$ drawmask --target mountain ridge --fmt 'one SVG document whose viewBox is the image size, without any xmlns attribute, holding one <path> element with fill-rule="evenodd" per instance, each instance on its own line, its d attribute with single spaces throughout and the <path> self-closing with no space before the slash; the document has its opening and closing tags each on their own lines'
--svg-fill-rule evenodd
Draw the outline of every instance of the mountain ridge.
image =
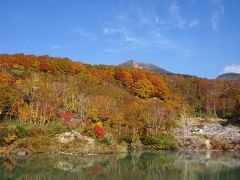
<svg viewBox="0 0 240 180">
<path fill-rule="evenodd" d="M 154 72 L 158 74 L 171 75 L 175 74 L 163 68 L 156 65 L 150 63 L 146 63 L 136 60 L 129 60 L 124 62 L 118 65 L 120 66 L 124 66 L 134 68 L 144 69 Z"/>
<path fill-rule="evenodd" d="M 216 79 L 225 80 L 240 80 L 240 74 L 238 73 L 227 73 L 219 75 Z"/>
</svg>

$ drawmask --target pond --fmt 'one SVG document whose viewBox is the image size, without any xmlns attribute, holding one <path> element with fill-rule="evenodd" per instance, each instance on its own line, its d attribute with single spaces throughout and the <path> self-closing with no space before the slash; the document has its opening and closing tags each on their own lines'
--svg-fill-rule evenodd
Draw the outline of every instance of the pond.
<svg viewBox="0 0 240 180">
<path fill-rule="evenodd" d="M 74 179 L 142 179 L 148 179 L 179 180 L 177 179 L 189 180 L 202 179 L 200 180 L 212 179 L 224 180 L 233 179 L 240 180 L 240 154 L 236 152 L 164 152 L 140 152 L 128 154 L 101 155 L 95 156 L 80 156 L 40 154 L 26 157 L 0 157 L 0 179 L 65 179 L 69 180 Z"/>
</svg>

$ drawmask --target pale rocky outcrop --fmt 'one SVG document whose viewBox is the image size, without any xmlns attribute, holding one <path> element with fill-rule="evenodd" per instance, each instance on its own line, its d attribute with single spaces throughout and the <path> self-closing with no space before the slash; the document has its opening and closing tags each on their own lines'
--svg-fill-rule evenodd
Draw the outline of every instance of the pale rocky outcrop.
<svg viewBox="0 0 240 180">
<path fill-rule="evenodd" d="M 57 136 L 58 141 L 62 143 L 68 143 L 75 140 L 80 140 L 88 142 L 85 144 L 88 145 L 94 145 L 95 141 L 94 139 L 87 136 L 85 136 L 76 131 L 72 131 L 70 132 L 66 132 L 61 134 Z"/>
<path fill-rule="evenodd" d="M 220 120 L 215 122 L 215 121 L 211 122 L 206 120 L 202 121 L 187 121 L 186 119 L 185 124 L 184 124 L 180 127 L 173 130 L 173 134 L 174 134 L 177 140 L 178 144 L 181 149 L 192 150 L 196 150 L 209 149 L 207 150 L 214 148 L 214 142 L 216 142 L 223 145 L 227 147 L 228 150 L 232 149 L 236 150 L 240 150 L 240 127 L 236 126 L 230 125 L 223 126 Z"/>
</svg>

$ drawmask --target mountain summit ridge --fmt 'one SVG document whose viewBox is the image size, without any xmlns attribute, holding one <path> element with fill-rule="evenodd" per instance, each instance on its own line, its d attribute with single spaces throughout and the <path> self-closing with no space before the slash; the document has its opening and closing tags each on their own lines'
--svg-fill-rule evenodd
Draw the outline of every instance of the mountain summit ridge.
<svg viewBox="0 0 240 180">
<path fill-rule="evenodd" d="M 227 80 L 240 80 L 240 74 L 238 73 L 227 73 L 219 75 L 216 79 Z"/>
<path fill-rule="evenodd" d="M 171 75 L 175 74 L 158 66 L 150 63 L 144 63 L 138 60 L 129 60 L 127 61 L 123 62 L 125 63 L 120 64 L 120 66 L 125 66 L 135 68 L 144 69 L 154 72 L 158 74 Z"/>
</svg>

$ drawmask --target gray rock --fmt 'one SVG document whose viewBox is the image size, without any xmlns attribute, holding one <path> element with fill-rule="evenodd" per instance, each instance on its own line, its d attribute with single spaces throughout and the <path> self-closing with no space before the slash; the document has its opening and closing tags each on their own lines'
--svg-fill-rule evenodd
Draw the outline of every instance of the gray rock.
<svg viewBox="0 0 240 180">
<path fill-rule="evenodd" d="M 220 142 L 226 142 L 232 145 L 235 149 L 239 149 L 240 147 L 240 127 L 234 126 L 222 126 L 220 123 L 216 122 L 208 122 L 204 121 L 196 122 L 197 121 L 193 122 L 188 122 L 188 126 L 185 126 L 181 128 L 176 128 L 173 132 L 178 142 L 180 148 L 185 149 L 189 149 L 193 150 L 200 149 L 211 149 L 211 142 L 212 140 L 216 140 Z"/>
</svg>

